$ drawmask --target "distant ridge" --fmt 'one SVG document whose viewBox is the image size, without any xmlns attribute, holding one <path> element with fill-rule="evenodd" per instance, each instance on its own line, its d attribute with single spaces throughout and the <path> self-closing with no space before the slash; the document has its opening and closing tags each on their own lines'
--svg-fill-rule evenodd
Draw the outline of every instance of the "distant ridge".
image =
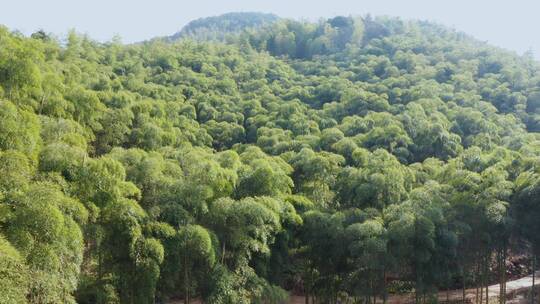
<svg viewBox="0 0 540 304">
<path fill-rule="evenodd" d="M 198 40 L 222 40 L 229 34 L 238 33 L 250 28 L 258 28 L 265 25 L 273 23 L 280 19 L 280 17 L 276 15 L 268 13 L 250 12 L 232 12 L 217 16 L 207 17 L 197 19 L 190 22 L 179 31 L 168 38 L 169 40 L 174 41 L 179 39 L 188 37 Z"/>
</svg>

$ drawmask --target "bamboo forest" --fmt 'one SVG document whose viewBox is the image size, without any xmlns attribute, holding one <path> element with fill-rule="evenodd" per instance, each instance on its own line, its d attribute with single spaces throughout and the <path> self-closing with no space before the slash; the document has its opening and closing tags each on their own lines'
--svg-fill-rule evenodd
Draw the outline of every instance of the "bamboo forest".
<svg viewBox="0 0 540 304">
<path fill-rule="evenodd" d="M 152 304 L 157 303 L 259 304 L 430 303 L 507 303 L 507 282 L 534 274 L 540 247 L 540 62 L 528 53 L 521 55 L 479 40 L 463 32 L 432 22 L 366 15 L 360 17 L 340 16 L 312 21 L 293 20 L 270 14 L 243 12 L 193 20 L 178 33 L 135 43 L 125 43 L 118 37 L 104 43 L 73 30 L 62 39 L 42 29 L 28 35 L 4 26 L 0 28 L 0 303 Z M 540 302 L 539 290 L 532 290 L 525 303 Z"/>
</svg>

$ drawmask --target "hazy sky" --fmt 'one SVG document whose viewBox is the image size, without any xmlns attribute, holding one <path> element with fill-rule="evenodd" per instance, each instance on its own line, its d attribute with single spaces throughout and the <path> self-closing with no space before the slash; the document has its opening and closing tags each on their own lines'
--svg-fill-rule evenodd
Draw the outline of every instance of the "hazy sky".
<svg viewBox="0 0 540 304">
<path fill-rule="evenodd" d="M 492 44 L 516 51 L 521 54 L 529 49 L 535 53 L 536 58 L 540 58 L 540 0 L 355 0 L 213 0 L 175 0 L 45 0 L 0 0 L 0 23 L 28 34 L 38 29 L 43 29 L 61 36 L 73 28 L 80 32 L 89 34 L 92 38 L 102 41 L 110 40 L 115 34 L 120 35 L 123 42 L 135 42 L 153 37 L 173 34 L 189 21 L 197 18 L 235 11 L 257 11 L 274 13 L 280 16 L 301 19 L 315 19 L 340 15 L 362 15 L 366 14 L 398 16 L 408 19 L 418 19 L 435 21 L 463 31 Z"/>
</svg>

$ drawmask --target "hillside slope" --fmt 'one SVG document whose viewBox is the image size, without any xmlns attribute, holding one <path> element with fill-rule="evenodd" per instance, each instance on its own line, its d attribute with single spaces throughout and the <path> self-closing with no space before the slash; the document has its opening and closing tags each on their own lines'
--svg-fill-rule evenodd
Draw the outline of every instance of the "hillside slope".
<svg viewBox="0 0 540 304">
<path fill-rule="evenodd" d="M 418 296 L 435 296 L 438 290 L 484 285 L 505 279 L 507 255 L 513 252 L 531 252 L 540 247 L 540 65 L 530 57 L 512 54 L 436 24 L 392 18 L 359 18 L 337 17 L 315 23 L 286 20 L 237 33 L 226 43 L 185 38 L 173 43 L 159 40 L 133 45 L 102 43 L 71 33 L 65 45 L 40 31 L 27 38 L 0 27 L 0 274 L 0 303 L 153 303 L 171 298 L 204 299 L 205 303 L 281 303 L 287 296 L 286 290 L 317 297 L 322 303 L 336 303 L 341 295 L 367 300 L 399 291 L 415 290 Z"/>
</svg>

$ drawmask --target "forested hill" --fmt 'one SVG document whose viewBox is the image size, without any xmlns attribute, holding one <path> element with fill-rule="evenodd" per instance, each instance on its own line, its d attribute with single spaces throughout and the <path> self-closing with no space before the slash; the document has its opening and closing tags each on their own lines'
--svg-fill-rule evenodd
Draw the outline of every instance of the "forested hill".
<svg viewBox="0 0 540 304">
<path fill-rule="evenodd" d="M 201 18 L 191 21 L 178 32 L 169 37 L 169 40 L 173 41 L 184 38 L 188 38 L 198 40 L 212 40 L 223 41 L 228 36 L 235 35 L 247 30 L 251 29 L 255 30 L 264 26 L 269 25 L 277 21 L 279 17 L 273 14 L 250 12 L 234 12 L 217 16 Z"/>
<path fill-rule="evenodd" d="M 359 299 L 385 298 L 389 292 L 416 291 L 417 300 L 448 288 L 483 286 L 506 278 L 506 258 L 516 253 L 538 254 L 540 238 L 540 65 L 529 56 L 518 56 L 435 24 L 391 18 L 360 18 L 338 17 L 314 23 L 285 20 L 235 34 L 228 44 L 182 39 L 174 43 L 158 40 L 132 45 L 98 42 L 71 32 L 64 44 L 42 31 L 27 37 L 0 27 L 0 303 L 161 303 L 171 298 L 200 299 L 212 304 L 283 303 L 289 291 L 314 297 L 321 303 L 337 303 L 338 296 Z"/>
</svg>

